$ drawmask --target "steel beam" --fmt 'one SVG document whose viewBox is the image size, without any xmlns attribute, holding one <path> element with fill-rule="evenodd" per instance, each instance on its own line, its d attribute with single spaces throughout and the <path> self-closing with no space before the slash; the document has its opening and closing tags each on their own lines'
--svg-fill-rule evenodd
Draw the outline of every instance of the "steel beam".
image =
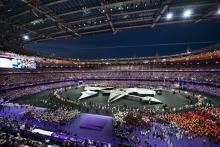
<svg viewBox="0 0 220 147">
<path fill-rule="evenodd" d="M 67 1 L 69 0 L 55 0 L 57 1 L 47 3 L 42 5 L 43 6 L 50 6 L 62 3 Z M 20 16 L 30 13 L 30 9 L 26 10 L 22 12 L 17 14 L 10 17 L 9 18 L 9 19 L 13 19 L 19 16 Z"/>
<path fill-rule="evenodd" d="M 104 2 L 101 2 L 101 6 L 103 7 L 102 10 L 105 15 L 108 22 L 110 26 L 113 33 L 114 34 L 117 32 L 116 29 L 115 29 L 112 21 L 111 18 L 108 8 L 105 6 Z"/>
<path fill-rule="evenodd" d="M 116 13 L 111 15 L 112 17 L 125 15 L 136 14 L 141 13 L 150 12 L 158 10 L 159 9 L 145 9 L 147 10 L 142 10 L 127 12 L 120 13 Z M 104 16 L 99 16 L 97 17 L 93 17 L 85 19 L 82 19 L 75 21 L 66 22 L 65 24 L 67 25 L 79 23 L 89 21 L 97 20 L 98 19 L 102 19 L 106 17 Z M 57 27 L 54 25 L 53 26 L 45 27 L 37 30 L 43 31 L 44 30 L 51 29 Z"/>
<path fill-rule="evenodd" d="M 196 21 L 196 19 L 189 19 L 185 20 L 179 20 L 167 22 L 159 22 L 158 21 L 157 26 L 170 25 L 174 24 L 187 23 L 191 23 Z M 119 30 L 133 29 L 140 28 L 144 28 L 148 27 L 149 28 L 153 25 L 151 24 L 146 24 L 142 25 L 137 25 L 121 27 L 117 28 Z M 107 28 L 105 29 L 97 30 L 85 32 L 81 32 L 81 35 L 85 35 L 97 33 L 109 31 L 110 31 L 112 30 Z M 52 36 L 56 39 L 57 38 L 61 38 L 70 36 L 72 35 L 66 34 L 62 34 L 57 36 Z M 216 19 L 219 19 L 219 17 L 215 16 L 216 17 L 204 18 L 204 20 Z M 33 41 L 40 41 L 41 39 L 40 40 L 38 36 L 37 38 L 33 38 Z M 51 39 L 46 39 L 49 40 Z"/>
<path fill-rule="evenodd" d="M 171 2 L 171 0 L 166 0 L 166 1 L 162 3 L 162 6 L 157 15 L 151 27 L 154 28 L 152 27 L 156 27 L 155 26 L 159 21 L 161 17 L 166 11 L 168 9 L 169 5 Z"/>
<path fill-rule="evenodd" d="M 113 3 L 107 4 L 105 4 L 105 7 L 109 9 L 110 8 L 117 7 L 121 5 L 127 5 L 135 3 L 145 2 L 149 2 L 149 0 L 126 0 L 128 1 L 120 2 Z M 80 9 L 79 10 L 66 12 L 61 14 L 58 14 L 58 16 L 64 16 L 72 14 L 83 13 L 84 10 Z M 102 9 L 103 6 L 96 6 L 94 7 L 86 8 L 87 11 L 90 11 L 98 9 Z"/>
<path fill-rule="evenodd" d="M 74 30 L 73 30 L 64 24 L 59 19 L 55 14 L 51 14 L 47 12 L 43 9 L 39 5 L 31 3 L 30 1 L 24 0 L 22 1 L 28 5 L 28 6 L 42 14 L 46 17 L 54 22 L 56 22 L 60 28 L 62 28 L 67 31 L 74 33 L 76 36 L 81 36 Z"/>
<path fill-rule="evenodd" d="M 11 25 L 16 28 L 19 28 L 25 31 L 35 33 L 33 34 L 37 34 L 44 38 L 45 38 L 45 37 L 50 39 L 54 39 L 54 38 L 47 34 L 43 34 L 33 30 L 28 29 L 22 26 L 13 24 L 14 23 L 3 20 L 0 20 L 1 23 L 5 23 L 6 24 Z"/>
<path fill-rule="evenodd" d="M 193 23 L 198 23 L 210 16 L 215 15 L 216 15 L 217 11 L 216 13 L 217 8 L 216 10 L 211 9 L 213 10 L 209 11 L 208 11 L 202 16 Z"/>
</svg>

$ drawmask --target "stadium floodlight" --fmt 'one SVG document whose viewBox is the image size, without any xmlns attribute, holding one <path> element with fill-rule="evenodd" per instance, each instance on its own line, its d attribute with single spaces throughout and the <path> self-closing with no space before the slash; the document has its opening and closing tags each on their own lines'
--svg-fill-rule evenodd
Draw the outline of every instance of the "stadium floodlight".
<svg viewBox="0 0 220 147">
<path fill-rule="evenodd" d="M 173 13 L 167 13 L 166 18 L 167 20 L 171 20 L 173 17 Z"/>
<path fill-rule="evenodd" d="M 220 7 L 217 12 L 218 15 L 220 15 Z"/>
<path fill-rule="evenodd" d="M 29 36 L 25 34 L 22 36 L 23 40 L 29 40 Z"/>
<path fill-rule="evenodd" d="M 184 11 L 183 14 L 184 19 L 185 18 L 189 18 L 192 14 L 192 10 L 190 9 L 188 9 Z"/>
</svg>

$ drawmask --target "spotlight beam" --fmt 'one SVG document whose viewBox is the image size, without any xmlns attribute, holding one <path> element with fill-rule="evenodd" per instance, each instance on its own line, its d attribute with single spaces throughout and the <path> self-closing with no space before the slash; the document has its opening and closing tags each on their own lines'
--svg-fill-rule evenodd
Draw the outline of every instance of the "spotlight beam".
<svg viewBox="0 0 220 147">
<path fill-rule="evenodd" d="M 217 12 L 218 15 L 220 15 L 220 7 Z"/>
<path fill-rule="evenodd" d="M 192 14 L 193 13 L 191 9 L 188 9 L 183 12 L 183 17 L 186 18 L 190 18 Z"/>
<path fill-rule="evenodd" d="M 25 34 L 22 36 L 23 40 L 28 41 L 30 39 L 28 35 Z"/>
<path fill-rule="evenodd" d="M 166 16 L 167 21 L 168 20 L 171 20 L 173 17 L 173 13 L 168 13 Z"/>
</svg>

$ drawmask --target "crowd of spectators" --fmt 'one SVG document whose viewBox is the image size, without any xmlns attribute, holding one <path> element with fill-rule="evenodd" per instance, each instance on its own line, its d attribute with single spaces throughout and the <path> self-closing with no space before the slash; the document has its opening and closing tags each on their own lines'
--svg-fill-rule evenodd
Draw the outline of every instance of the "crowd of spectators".
<svg viewBox="0 0 220 147">
<path fill-rule="evenodd" d="M 63 87 L 65 86 L 76 85 L 76 82 L 74 81 L 69 81 L 67 82 L 63 82 L 47 84 L 34 86 L 27 87 L 16 89 L 11 90 L 9 91 L 1 92 L 0 95 L 0 102 L 5 101 L 11 100 L 19 97 L 32 94 L 40 92 L 46 90 L 50 89 Z"/>
<path fill-rule="evenodd" d="M 28 126 L 21 122 L 16 121 L 9 118 L 1 117 L 0 118 L 0 127 L 1 125 L 0 132 L 0 146 L 28 146 L 41 147 L 52 146 L 56 146 L 56 144 L 51 142 L 50 141 L 45 139 L 37 140 L 36 141 L 37 137 L 34 139 L 34 137 L 29 134 L 34 127 Z"/>
<path fill-rule="evenodd" d="M 134 65 L 137 67 L 136 65 L 140 65 L 149 66 L 149 65 L 154 68 L 155 66 L 159 66 L 159 67 L 163 66 L 166 68 L 171 66 L 168 65 L 174 66 L 176 63 L 177 67 L 175 69 L 179 68 L 182 64 L 184 68 L 186 64 L 187 68 L 189 66 L 193 63 L 200 63 L 200 61 L 207 61 L 220 58 L 220 55 L 219 44 L 215 45 L 214 45 L 202 50 L 196 51 L 190 52 L 192 51 L 188 51 L 185 53 L 178 54 L 169 56 L 147 57 L 127 58 L 107 59 L 89 60 L 69 59 L 65 59 L 58 57 L 51 56 L 51 57 L 47 56 L 47 57 L 41 55 L 41 56 L 32 53 L 28 54 L 27 50 L 11 50 L 17 53 L 19 53 L 28 55 L 30 56 L 20 55 L 18 56 L 22 56 L 26 58 L 34 58 L 38 65 L 48 67 L 48 66 L 55 67 L 57 66 L 62 67 L 76 67 L 80 66 L 85 67 L 93 69 L 98 66 L 107 67 L 115 66 L 120 65 Z M 211 66 L 213 65 L 209 63 L 211 62 L 207 62 L 205 63 L 209 66 L 205 66 L 210 68 L 210 64 Z M 5 52 L 0 51 L 0 54 L 7 54 L 9 53 Z M 202 65 L 198 65 L 196 66 L 200 66 Z M 216 67 L 213 66 L 215 69 Z"/>
<path fill-rule="evenodd" d="M 199 64 L 196 62 L 192 64 L 186 63 L 180 63 L 171 64 L 171 62 L 165 66 L 164 63 L 158 64 L 137 65 L 135 64 L 111 65 L 107 65 L 100 68 L 88 69 L 76 69 L 67 67 L 57 68 L 52 68 L 48 67 L 33 69 L 1 69 L 0 78 L 0 97 L 9 99 L 36 92 L 39 92 L 46 89 L 56 88 L 58 85 L 62 85 L 66 86 L 70 85 L 71 81 L 84 81 L 91 80 L 102 81 L 106 80 L 105 82 L 109 83 L 108 81 L 113 80 L 112 84 L 117 83 L 123 83 L 120 85 L 130 85 L 135 82 L 131 82 L 136 80 L 137 85 L 143 85 L 155 86 L 162 85 L 168 87 L 172 87 L 176 83 L 183 85 L 181 88 L 194 91 L 208 93 L 208 94 L 220 96 L 220 92 L 218 87 L 220 82 L 220 75 L 218 69 L 220 63 L 216 61 L 211 64 L 211 62 L 205 62 L 206 64 Z M 213 53 L 205 52 L 205 55 L 217 54 L 219 51 L 213 51 Z M 211 66 L 217 70 L 209 70 Z M 124 80 L 124 82 L 117 82 L 120 80 Z M 198 53 L 198 55 L 203 55 L 203 53 Z M 57 63 L 55 61 L 50 63 Z M 208 66 L 202 66 L 207 64 Z"/>
<path fill-rule="evenodd" d="M 128 79 L 153 80 L 159 80 L 164 81 L 162 80 L 171 81 L 183 81 L 196 82 L 200 82 L 219 83 L 220 79 L 220 75 L 219 72 L 199 72 L 171 71 L 118 71 L 101 71 L 97 70 L 99 71 L 80 71 L 74 72 L 76 71 L 70 72 L 55 72 L 47 73 L 47 72 L 23 74 L 5 74 L 0 76 L 1 84 L 1 88 L 14 87 L 20 85 L 34 84 L 44 82 L 49 82 L 66 80 L 70 80 L 79 79 L 77 80 L 96 79 Z"/>
<path fill-rule="evenodd" d="M 52 142 L 40 141 L 35 140 L 28 138 L 23 137 L 19 134 L 21 133 L 14 134 L 10 134 L 10 133 L 6 131 L 7 132 L 0 131 L 0 146 L 25 146 L 38 147 L 55 146 L 57 145 L 50 143 Z"/>
<path fill-rule="evenodd" d="M 207 86 L 205 85 L 188 84 L 183 87 L 185 90 L 189 90 L 197 92 L 206 93 L 211 95 L 220 96 L 220 88 L 218 87 Z"/>
<path fill-rule="evenodd" d="M 58 137 L 59 132 L 57 132 L 51 136 L 47 136 L 32 132 L 35 128 L 35 126 L 28 125 L 24 123 L 13 120 L 9 118 L 1 117 L 0 118 L 0 127 L 1 125 L 0 132 L 0 146 L 21 146 L 42 147 L 54 147 L 63 146 L 70 147 L 74 146 L 81 147 L 108 147 L 108 144 L 99 141 L 87 139 L 77 138 L 73 138 L 69 136 L 64 139 L 64 140 Z"/>
</svg>

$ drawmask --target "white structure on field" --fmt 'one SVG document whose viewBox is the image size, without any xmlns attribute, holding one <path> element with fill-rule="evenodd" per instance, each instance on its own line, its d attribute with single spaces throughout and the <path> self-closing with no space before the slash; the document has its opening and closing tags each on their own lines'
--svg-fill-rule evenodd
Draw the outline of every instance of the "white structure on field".
<svg viewBox="0 0 220 147">
<path fill-rule="evenodd" d="M 85 91 L 80 93 L 82 94 L 79 99 L 79 100 L 87 98 L 94 96 L 99 92 L 102 92 L 104 94 L 109 94 L 108 103 L 111 103 L 123 98 L 126 96 L 130 96 L 138 100 L 154 102 L 160 103 L 162 102 L 157 99 L 153 97 L 156 95 L 156 91 L 154 90 L 143 88 L 122 88 L 114 89 L 110 88 L 112 90 L 109 90 L 109 88 L 109 87 L 85 87 L 84 89 Z"/>
</svg>

